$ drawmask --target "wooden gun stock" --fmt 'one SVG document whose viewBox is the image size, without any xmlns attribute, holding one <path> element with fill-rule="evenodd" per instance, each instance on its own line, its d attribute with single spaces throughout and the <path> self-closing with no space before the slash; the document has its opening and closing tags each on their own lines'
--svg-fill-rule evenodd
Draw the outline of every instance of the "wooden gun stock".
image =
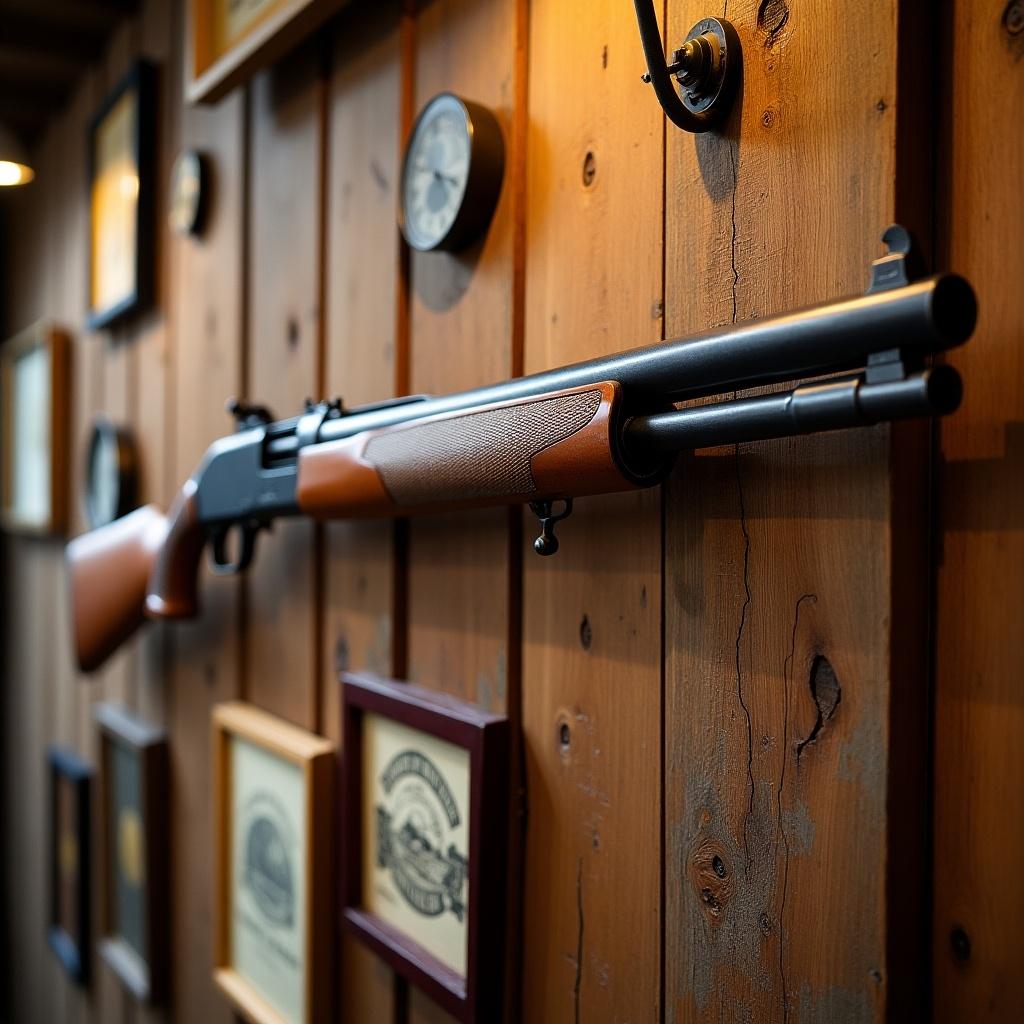
<svg viewBox="0 0 1024 1024">
<path fill-rule="evenodd" d="M 302 512 L 318 518 L 395 516 L 492 505 L 545 501 L 631 489 L 657 482 L 672 463 L 668 456 L 650 473 L 637 473 L 626 467 L 618 448 L 621 389 L 614 381 L 427 418 L 314 445 L 300 451 L 298 461 L 297 500 Z"/>
<path fill-rule="evenodd" d="M 75 651 L 79 668 L 84 672 L 94 671 L 137 630 L 146 615 L 152 618 L 189 618 L 198 612 L 197 587 L 198 565 L 205 537 L 196 513 L 195 482 L 189 479 L 166 516 L 154 505 L 144 506 L 106 526 L 79 536 L 67 545 L 66 556 L 69 570 Z"/>
<path fill-rule="evenodd" d="M 142 622 L 150 572 L 167 533 L 167 518 L 155 505 L 146 505 L 106 526 L 83 534 L 68 544 L 66 554 L 70 580 L 73 627 L 77 663 L 84 673 L 97 669 L 116 648 L 131 636 Z"/>
</svg>

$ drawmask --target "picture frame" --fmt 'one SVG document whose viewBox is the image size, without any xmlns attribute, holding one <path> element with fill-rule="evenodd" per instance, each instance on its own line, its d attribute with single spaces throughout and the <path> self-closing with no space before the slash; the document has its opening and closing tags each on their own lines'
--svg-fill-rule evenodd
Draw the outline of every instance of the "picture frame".
<svg viewBox="0 0 1024 1024">
<path fill-rule="evenodd" d="M 188 0 L 185 62 L 185 97 L 188 103 L 215 103 L 258 71 L 279 59 L 349 1 L 344 0 L 199 0 Z"/>
<path fill-rule="evenodd" d="M 50 787 L 50 887 L 48 943 L 73 981 L 83 986 L 89 982 L 91 919 L 90 891 L 91 873 L 90 838 L 90 797 L 92 768 L 71 751 L 53 746 L 48 752 Z"/>
<path fill-rule="evenodd" d="M 99 956 L 140 1001 L 154 1005 L 166 1002 L 170 992 L 170 782 L 167 738 L 163 730 L 139 717 L 117 702 L 96 703 L 92 712 L 99 731 L 100 827 L 102 856 L 103 898 L 101 905 Z"/>
<path fill-rule="evenodd" d="M 332 807 L 337 763 L 333 743 L 242 701 L 216 704 L 212 713 L 215 861 L 214 982 L 238 1011 L 255 1024 L 320 1024 L 331 1019 L 331 972 L 335 927 L 332 865 L 334 830 Z"/>
<path fill-rule="evenodd" d="M 155 187 L 154 166 L 156 110 L 156 66 L 145 60 L 138 60 L 105 98 L 90 123 L 88 134 L 89 202 L 89 269 L 86 325 L 90 331 L 105 328 L 148 307 L 153 300 Z"/>
<path fill-rule="evenodd" d="M 420 988 L 460 1022 L 500 1020 L 505 962 L 509 795 L 508 786 L 509 720 L 449 696 L 407 683 L 344 671 L 341 675 L 343 720 L 342 881 L 342 914 L 346 928 L 402 976 Z"/>
<path fill-rule="evenodd" d="M 69 513 L 70 337 L 51 321 L 42 321 L 17 334 L 0 346 L 0 523 L 7 531 L 41 536 L 60 535 L 67 530 Z"/>
</svg>

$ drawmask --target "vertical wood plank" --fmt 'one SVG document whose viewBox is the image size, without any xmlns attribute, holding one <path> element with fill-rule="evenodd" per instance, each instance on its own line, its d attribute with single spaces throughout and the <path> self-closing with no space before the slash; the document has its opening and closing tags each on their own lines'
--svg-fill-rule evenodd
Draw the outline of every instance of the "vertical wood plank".
<svg viewBox="0 0 1024 1024">
<path fill-rule="evenodd" d="M 940 425 L 942 461 L 938 464 L 939 524 L 935 640 L 934 851 L 933 1003 L 936 1021 L 1006 1021 L 1024 1019 L 1024 982 L 1019 965 L 1024 941 L 1024 882 L 1014 869 L 1024 854 L 1024 707 L 1015 639 L 1024 627 L 1024 447 L 1020 425 L 1024 417 L 1020 340 L 1024 303 L 1019 285 L 1024 218 L 1019 196 L 1024 174 L 1024 46 L 1020 4 L 952 4 L 944 94 L 948 120 L 941 165 L 948 169 L 940 212 L 940 259 L 969 277 L 978 292 L 980 317 L 973 340 L 949 358 L 966 380 L 963 409 Z"/>
<path fill-rule="evenodd" d="M 666 1019 L 877 1020 L 923 998 L 919 927 L 902 950 L 888 948 L 901 916 L 919 916 L 923 830 L 901 849 L 901 826 L 886 804 L 904 781 L 909 790 L 923 782 L 924 745 L 921 709 L 901 717 L 894 687 L 923 687 L 925 574 L 902 578 L 904 559 L 920 555 L 922 508 L 909 529 L 901 518 L 924 494 L 919 472 L 890 481 L 891 465 L 914 446 L 881 429 L 731 448 L 684 457 L 669 490 L 666 519 L 665 745 Z M 766 315 L 864 289 L 880 231 L 897 216 L 897 71 L 900 54 L 896 4 L 862 8 L 858 46 L 844 44 L 853 10 L 821 2 L 797 6 L 749 2 L 728 4 L 745 52 L 742 94 L 723 133 L 692 138 L 669 128 L 666 237 L 667 331 L 672 335 Z M 707 9 L 689 1 L 673 6 L 669 37 L 679 40 Z M 927 195 L 928 181 L 900 184 Z"/>
<path fill-rule="evenodd" d="M 172 478 L 178 486 L 195 470 L 209 442 L 232 429 L 223 405 L 228 397 L 240 394 L 243 387 L 246 149 L 245 94 L 238 90 L 214 107 L 184 107 L 181 114 L 181 145 L 197 148 L 211 163 L 213 192 L 205 230 L 200 239 L 174 237 L 170 240 L 171 292 L 175 337 L 171 403 L 175 434 L 171 455 Z M 195 623 L 175 623 L 170 638 L 172 660 L 166 683 L 170 690 L 172 802 L 173 810 L 173 1002 L 176 1020 L 227 1022 L 233 1019 L 229 1007 L 212 985 L 212 908 L 214 904 L 210 866 L 213 851 L 209 725 L 210 706 L 241 694 L 240 589 L 237 580 L 214 576 L 204 567 L 201 580 L 202 614 Z M 179 9 L 176 31 L 181 32 L 184 19 Z"/>
<path fill-rule="evenodd" d="M 395 395 L 400 344 L 404 343 L 399 275 L 400 245 L 395 219 L 403 107 L 402 14 L 400 3 L 392 2 L 347 12 L 337 20 L 328 100 L 327 225 L 325 280 L 325 393 L 341 395 L 348 407 Z M 395 675 L 395 567 L 392 523 L 330 523 L 324 527 L 324 620 L 321 693 L 321 731 L 341 745 L 339 669 L 363 669 L 385 676 Z M 396 1019 L 394 972 L 358 942 L 342 934 L 338 1003 L 346 1019 L 387 1021 Z"/>
<path fill-rule="evenodd" d="M 517 291 L 523 210 L 519 172 L 523 154 L 516 122 L 522 110 L 525 5 L 518 0 L 439 0 L 416 6 L 413 106 L 415 114 L 439 91 L 449 90 L 491 108 L 502 125 L 506 148 L 505 174 L 495 216 L 484 238 L 462 253 L 410 254 L 410 391 L 444 393 L 505 379 L 521 364 L 521 301 Z M 418 683 L 450 692 L 518 720 L 518 611 L 513 589 L 518 579 L 517 534 L 506 511 L 499 509 L 453 517 L 417 520 L 409 526 L 407 675 Z M 410 991 L 409 1021 L 435 1020 L 447 1017 L 418 991 Z M 516 997 L 515 968 L 509 960 L 507 988 Z M 518 845 L 514 839 L 513 864 L 518 863 Z"/>
<path fill-rule="evenodd" d="M 524 1020 L 657 1020 L 660 1012 L 660 729 L 661 687 L 660 506 L 657 492 L 578 500 L 573 516 L 560 526 L 561 548 L 553 559 L 538 559 L 528 547 L 534 525 L 528 517 L 523 589 L 523 711 L 529 811 L 524 932 Z M 661 339 L 663 131 L 660 108 L 637 91 L 641 67 L 631 6 L 603 1 L 581 6 L 542 0 L 531 6 L 530 45 L 525 370 L 531 372 Z"/>
<path fill-rule="evenodd" d="M 434 95 L 446 89 L 488 106 L 500 120 L 506 141 L 506 172 L 494 220 L 482 241 L 463 253 L 412 253 L 410 273 L 410 391 L 444 393 L 482 385 L 508 377 L 515 366 L 514 263 L 515 222 L 521 204 L 513 186 L 516 159 L 513 134 L 518 14 L 516 0 L 439 0 L 417 9 L 413 106 L 417 114 Z M 422 519 L 410 524 L 408 672 L 414 681 L 448 690 L 497 711 L 506 709 L 509 668 L 510 577 L 508 515 L 501 509 L 448 518 Z"/>
<path fill-rule="evenodd" d="M 252 80 L 250 165 L 248 331 L 250 339 L 247 393 L 282 417 L 299 413 L 306 398 L 317 400 L 321 322 L 320 297 L 320 195 L 324 90 L 317 49 L 308 46 L 274 69 Z M 306 728 L 315 728 L 318 712 L 316 664 L 319 639 L 314 605 L 316 581 L 312 556 L 314 529 L 307 521 L 277 522 L 272 533 L 261 537 L 258 565 L 250 576 L 246 642 L 248 697 L 261 706 Z"/>
</svg>

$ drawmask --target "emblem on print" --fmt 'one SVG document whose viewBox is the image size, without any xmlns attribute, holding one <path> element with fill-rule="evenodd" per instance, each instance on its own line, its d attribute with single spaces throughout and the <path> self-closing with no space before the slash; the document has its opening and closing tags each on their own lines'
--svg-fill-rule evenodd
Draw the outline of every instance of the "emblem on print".
<svg viewBox="0 0 1024 1024">
<path fill-rule="evenodd" d="M 105 897 L 100 917 L 102 939 L 99 949 L 103 960 L 135 996 L 146 1003 L 161 1003 L 168 997 L 170 987 L 169 894 L 169 820 L 170 802 L 167 742 L 163 732 L 117 703 L 97 703 L 93 713 L 100 732 L 102 869 Z"/>
<path fill-rule="evenodd" d="M 89 805 L 92 768 L 69 751 L 52 747 L 48 756 L 50 779 L 51 814 L 50 875 L 51 879 L 48 942 L 72 979 L 82 986 L 88 982 L 90 955 L 90 826 Z"/>
<path fill-rule="evenodd" d="M 417 686 L 343 672 L 344 764 L 343 823 L 343 913 L 348 929 L 460 1021 L 496 1020 L 501 1013 L 501 989 L 504 970 L 508 799 L 508 719 L 485 712 L 475 706 Z"/>
<path fill-rule="evenodd" d="M 215 982 L 244 1016 L 256 1022 L 309 1024 L 329 1019 L 332 900 L 330 850 L 332 835 L 332 786 L 336 764 L 332 743 L 241 701 L 216 705 L 213 716 L 217 889 L 215 949 Z"/>
</svg>

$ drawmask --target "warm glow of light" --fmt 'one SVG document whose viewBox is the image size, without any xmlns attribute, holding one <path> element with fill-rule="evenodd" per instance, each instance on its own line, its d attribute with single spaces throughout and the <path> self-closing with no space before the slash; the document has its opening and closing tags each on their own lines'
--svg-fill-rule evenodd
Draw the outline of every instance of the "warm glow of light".
<svg viewBox="0 0 1024 1024">
<path fill-rule="evenodd" d="M 17 186 L 31 181 L 34 176 L 33 170 L 26 165 L 6 160 L 0 160 L 0 187 Z"/>
<path fill-rule="evenodd" d="M 122 197 L 129 201 L 137 198 L 139 193 L 140 185 L 138 176 L 134 174 L 125 174 L 121 177 L 119 185 Z"/>
</svg>

